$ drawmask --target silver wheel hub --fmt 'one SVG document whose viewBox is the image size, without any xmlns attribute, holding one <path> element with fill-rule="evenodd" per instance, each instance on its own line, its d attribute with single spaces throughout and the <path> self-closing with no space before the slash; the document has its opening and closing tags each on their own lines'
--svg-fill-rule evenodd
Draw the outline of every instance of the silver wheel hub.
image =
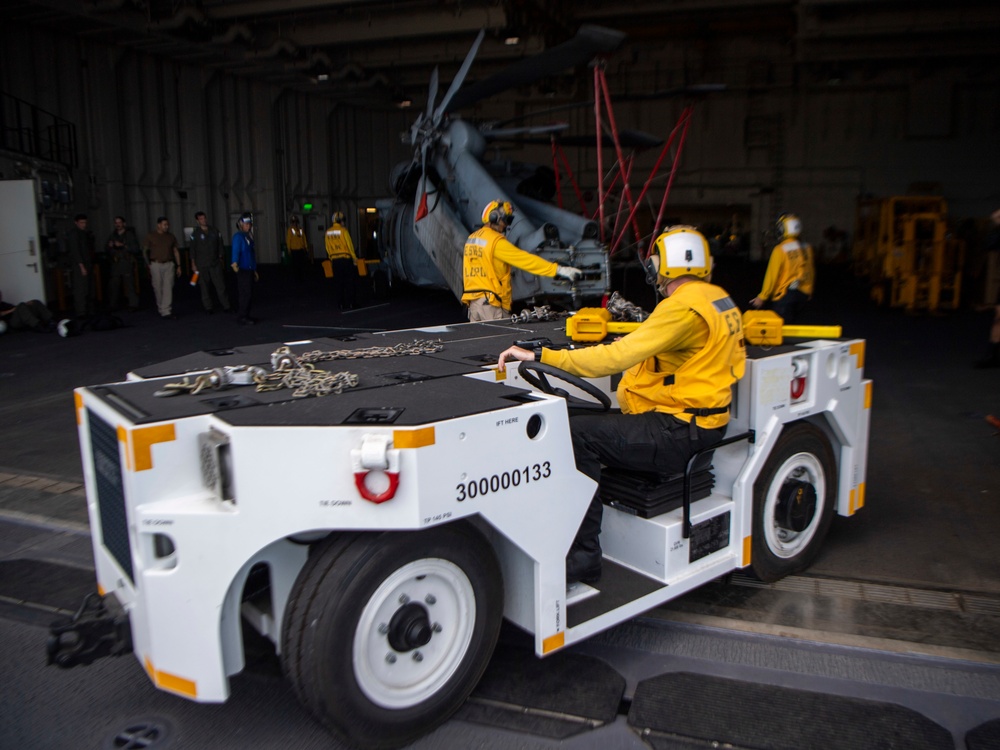
<svg viewBox="0 0 1000 750">
<path fill-rule="evenodd" d="M 793 558 L 804 550 L 815 535 L 825 511 L 826 479 L 822 465 L 815 455 L 808 453 L 798 453 L 785 460 L 779 468 L 766 494 L 764 512 L 764 532 L 768 548 L 779 558 Z M 798 487 L 808 487 L 815 498 L 815 508 L 800 527 L 800 531 L 789 528 L 787 507 L 789 491 L 789 484 Z"/>
<path fill-rule="evenodd" d="M 363 610 L 355 632 L 352 655 L 354 671 L 359 687 L 370 700 L 383 708 L 400 709 L 419 704 L 445 687 L 463 660 L 472 638 L 476 617 L 476 602 L 472 584 L 461 568 L 447 560 L 429 557 L 406 564 L 388 576 L 373 594 Z"/>
</svg>

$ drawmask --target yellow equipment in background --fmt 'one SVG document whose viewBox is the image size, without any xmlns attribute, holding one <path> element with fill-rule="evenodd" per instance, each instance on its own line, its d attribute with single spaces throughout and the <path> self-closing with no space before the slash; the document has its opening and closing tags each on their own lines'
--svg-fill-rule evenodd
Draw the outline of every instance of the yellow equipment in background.
<svg viewBox="0 0 1000 750">
<path fill-rule="evenodd" d="M 853 253 L 853 267 L 856 275 L 866 277 L 871 285 L 871 296 L 877 303 L 900 307 L 912 312 L 919 309 L 935 311 L 940 308 L 957 309 L 960 301 L 961 280 L 965 249 L 964 241 L 948 238 L 946 200 L 939 196 L 897 196 L 883 199 L 861 199 L 858 204 Z"/>
</svg>

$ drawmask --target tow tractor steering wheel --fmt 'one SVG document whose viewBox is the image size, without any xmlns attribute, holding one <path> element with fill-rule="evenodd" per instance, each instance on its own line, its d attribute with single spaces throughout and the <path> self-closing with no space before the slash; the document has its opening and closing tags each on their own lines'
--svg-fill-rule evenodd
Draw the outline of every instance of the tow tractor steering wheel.
<svg viewBox="0 0 1000 750">
<path fill-rule="evenodd" d="M 611 400 L 609 396 L 591 383 L 556 367 L 535 361 L 520 361 L 518 368 L 518 374 L 529 384 L 535 388 L 547 394 L 559 396 L 566 400 L 568 408 L 582 410 L 608 412 L 611 406 Z M 565 390 L 557 387 L 549 382 L 546 375 L 582 390 L 595 399 L 595 401 L 586 400 L 572 395 Z"/>
</svg>

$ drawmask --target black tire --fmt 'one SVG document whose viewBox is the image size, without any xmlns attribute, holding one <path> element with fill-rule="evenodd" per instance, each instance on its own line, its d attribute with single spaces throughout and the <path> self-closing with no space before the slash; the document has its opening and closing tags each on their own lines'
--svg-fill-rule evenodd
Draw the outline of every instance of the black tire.
<svg viewBox="0 0 1000 750">
<path fill-rule="evenodd" d="M 323 724 L 354 746 L 368 748 L 397 748 L 438 727 L 462 705 L 481 677 L 496 645 L 503 609 L 503 583 L 499 565 L 489 543 L 472 526 L 459 522 L 418 532 L 390 532 L 332 537 L 318 545 L 294 585 L 282 628 L 282 655 L 285 672 L 301 700 Z"/>
<path fill-rule="evenodd" d="M 772 582 L 806 569 L 816 557 L 832 522 L 838 491 L 837 464 L 828 439 L 820 429 L 808 423 L 800 422 L 785 426 L 754 485 L 752 552 L 752 570 L 761 581 Z"/>
</svg>

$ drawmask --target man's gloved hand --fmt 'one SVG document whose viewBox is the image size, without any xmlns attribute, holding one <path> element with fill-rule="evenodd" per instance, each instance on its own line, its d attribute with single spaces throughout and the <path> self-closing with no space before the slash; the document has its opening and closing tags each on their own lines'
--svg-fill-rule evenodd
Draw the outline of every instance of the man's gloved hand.
<svg viewBox="0 0 1000 750">
<path fill-rule="evenodd" d="M 581 270 L 574 267 L 566 266 L 557 266 L 556 277 L 560 277 L 568 280 L 572 282 L 578 279 L 582 274 Z"/>
</svg>

